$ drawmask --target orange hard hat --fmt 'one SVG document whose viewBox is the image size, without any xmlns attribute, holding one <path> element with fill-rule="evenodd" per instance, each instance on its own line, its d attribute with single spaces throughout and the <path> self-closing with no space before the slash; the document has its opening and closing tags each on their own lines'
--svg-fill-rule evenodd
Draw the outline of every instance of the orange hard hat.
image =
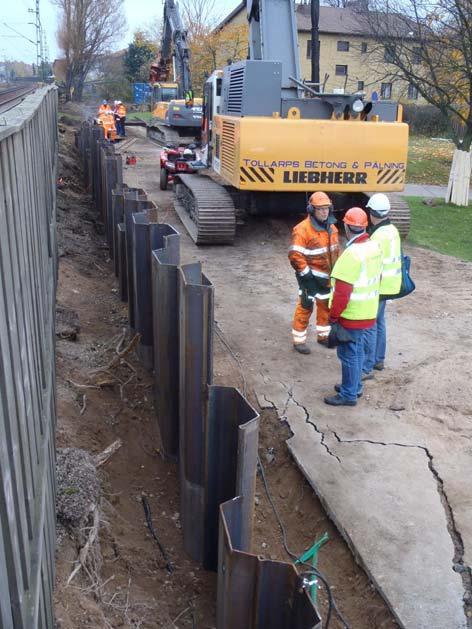
<svg viewBox="0 0 472 629">
<path fill-rule="evenodd" d="M 351 226 L 365 229 L 368 225 L 368 218 L 366 212 L 362 209 L 358 207 L 353 207 L 347 211 L 343 219 L 344 223 Z"/>
<path fill-rule="evenodd" d="M 332 205 L 331 201 L 328 195 L 322 191 L 318 191 L 313 193 L 310 197 L 309 202 L 313 207 L 330 206 Z"/>
</svg>

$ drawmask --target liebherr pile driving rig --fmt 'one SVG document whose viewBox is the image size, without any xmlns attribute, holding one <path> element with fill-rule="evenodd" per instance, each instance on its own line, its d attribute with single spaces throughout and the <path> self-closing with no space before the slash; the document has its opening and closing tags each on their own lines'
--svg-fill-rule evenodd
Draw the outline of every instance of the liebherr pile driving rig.
<svg viewBox="0 0 472 629">
<path fill-rule="evenodd" d="M 338 212 L 367 201 L 366 197 L 375 192 L 399 192 L 404 188 L 408 143 L 408 126 L 402 122 L 402 106 L 393 102 L 367 102 L 362 93 L 351 94 L 321 93 L 300 80 L 296 19 L 293 0 L 246 0 L 250 37 L 250 59 L 230 65 L 212 75 L 205 84 L 202 130 L 203 161 L 206 168 L 197 175 L 181 175 L 176 180 L 176 208 L 196 244 L 226 244 L 235 241 L 235 206 L 254 212 L 281 211 L 300 212 L 306 205 L 307 194 L 318 188 L 328 192 L 333 199 Z M 409 208 L 401 198 L 391 195 L 392 217 L 404 237 L 408 232 Z"/>
</svg>

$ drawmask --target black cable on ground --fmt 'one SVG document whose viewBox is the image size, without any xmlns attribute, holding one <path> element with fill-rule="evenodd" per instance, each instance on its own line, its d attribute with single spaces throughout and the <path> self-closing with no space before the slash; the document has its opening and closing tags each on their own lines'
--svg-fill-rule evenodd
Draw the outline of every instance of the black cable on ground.
<svg viewBox="0 0 472 629">
<path fill-rule="evenodd" d="M 328 610 L 325 625 L 325 629 L 329 629 L 329 625 L 331 620 L 333 610 L 343 624 L 345 629 L 350 629 L 349 625 L 346 621 L 338 608 L 331 591 L 329 583 L 325 576 L 317 569 L 305 562 L 298 562 L 307 569 L 299 575 L 303 577 L 314 575 L 323 583 L 328 597 Z M 266 494 L 275 516 L 282 535 L 282 542 L 285 550 L 292 560 L 297 561 L 299 557 L 289 549 L 286 530 L 269 489 L 265 471 L 260 458 L 258 454 L 257 463 L 262 479 Z"/>
<path fill-rule="evenodd" d="M 337 606 L 331 591 L 329 583 L 321 572 L 306 562 L 300 562 L 298 563 L 308 569 L 303 573 L 299 573 L 300 576 L 315 575 L 323 584 L 326 590 L 328 599 L 328 609 L 326 621 L 324 629 L 329 629 L 329 625 L 331 620 L 333 609 L 343 625 L 345 629 L 350 629 L 349 625 L 345 620 Z M 257 462 L 263 482 L 266 494 L 275 516 L 281 531 L 284 549 L 290 558 L 296 562 L 299 557 L 289 549 L 288 544 L 286 531 L 270 492 L 264 468 L 258 454 Z M 215 330 L 217 335 L 236 363 L 242 379 L 243 387 L 243 395 L 247 397 L 247 383 L 244 374 L 241 361 L 229 344 L 217 322 L 215 322 Z"/>
<path fill-rule="evenodd" d="M 145 514 L 148 529 L 151 533 L 157 544 L 166 563 L 166 567 L 169 573 L 173 573 L 173 567 L 171 562 L 168 557 L 166 552 L 155 531 L 152 520 L 152 516 L 150 506 L 148 500 L 146 496 L 142 496 L 142 503 Z"/>
</svg>

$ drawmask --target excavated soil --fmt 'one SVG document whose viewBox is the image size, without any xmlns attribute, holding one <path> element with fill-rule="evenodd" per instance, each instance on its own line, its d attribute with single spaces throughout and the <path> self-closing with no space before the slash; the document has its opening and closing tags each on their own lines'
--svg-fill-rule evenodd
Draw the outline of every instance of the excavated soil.
<svg viewBox="0 0 472 629">
<path fill-rule="evenodd" d="M 57 446 L 61 448 L 80 448 L 95 456 L 119 438 L 123 444 L 98 471 L 102 485 L 100 531 L 101 569 L 95 573 L 80 571 L 68 586 L 67 579 L 74 568 L 78 550 L 71 535 L 63 534 L 57 551 L 56 623 L 59 629 L 126 627 L 147 629 L 157 627 L 210 629 L 216 626 L 216 575 L 203 570 L 184 554 L 179 516 L 178 466 L 161 459 L 153 401 L 151 375 L 142 368 L 132 351 L 126 357 L 128 365 L 106 370 L 116 355 L 130 340 L 126 333 L 127 309 L 120 301 L 98 216 L 83 188 L 73 141 L 74 127 L 70 118 L 63 118 L 62 125 L 59 174 L 62 179 L 58 193 L 58 231 L 60 246 L 58 297 L 62 319 L 57 341 L 57 390 L 58 412 Z M 393 629 L 396 625 L 389 610 L 353 557 L 290 456 L 285 443 L 290 433 L 273 411 L 264 410 L 261 419 L 260 453 L 273 499 L 286 528 L 288 545 L 299 554 L 327 531 L 329 539 L 319 554 L 319 567 L 327 577 L 338 605 L 352 629 Z M 260 478 L 257 479 L 253 551 L 267 557 L 288 560 L 281 541 L 281 533 Z M 238 385 L 242 380 L 237 364 L 218 334 L 215 339 L 215 384 Z M 171 560 L 174 571 L 170 572 L 147 528 L 141 500 L 144 494 L 148 498 L 157 534 Z M 321 612 L 326 614 L 326 596 L 320 591 Z M 332 629 L 343 626 L 334 618 L 330 625 Z M 70 107 L 65 107 L 65 115 L 78 114 Z"/>
</svg>

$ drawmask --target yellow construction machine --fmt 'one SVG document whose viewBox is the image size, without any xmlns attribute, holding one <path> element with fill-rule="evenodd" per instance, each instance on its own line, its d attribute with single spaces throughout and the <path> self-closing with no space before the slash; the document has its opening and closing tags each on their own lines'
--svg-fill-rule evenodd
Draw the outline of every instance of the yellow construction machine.
<svg viewBox="0 0 472 629">
<path fill-rule="evenodd" d="M 151 66 L 150 73 L 150 81 L 152 85 L 152 97 L 154 105 L 151 123 L 148 127 L 148 137 L 162 144 L 187 144 L 193 142 L 199 137 L 202 117 L 202 99 L 197 99 L 193 97 L 189 62 L 190 54 L 186 39 L 187 35 L 181 21 L 178 6 L 174 0 L 164 0 L 164 20 L 162 40 L 158 58 Z M 168 82 L 172 72 L 175 82 Z"/>
<path fill-rule="evenodd" d="M 362 93 L 322 93 L 317 85 L 300 82 L 299 63 L 294 4 L 292 0 L 248 0 L 248 15 L 250 30 L 250 59 L 230 65 L 212 75 L 205 84 L 202 130 L 202 168 L 199 175 L 182 175 L 176 178 L 176 208 L 187 229 L 197 244 L 215 244 L 232 243 L 235 236 L 235 206 L 253 212 L 300 212 L 305 208 L 308 195 L 316 189 L 326 191 L 333 199 L 338 216 L 351 205 L 365 205 L 368 196 L 375 192 L 393 193 L 404 189 L 408 146 L 408 126 L 402 122 L 402 105 L 386 101 L 368 102 Z M 404 237 L 409 231 L 409 208 L 400 196 L 390 195 L 392 210 L 391 217 Z"/>
</svg>

